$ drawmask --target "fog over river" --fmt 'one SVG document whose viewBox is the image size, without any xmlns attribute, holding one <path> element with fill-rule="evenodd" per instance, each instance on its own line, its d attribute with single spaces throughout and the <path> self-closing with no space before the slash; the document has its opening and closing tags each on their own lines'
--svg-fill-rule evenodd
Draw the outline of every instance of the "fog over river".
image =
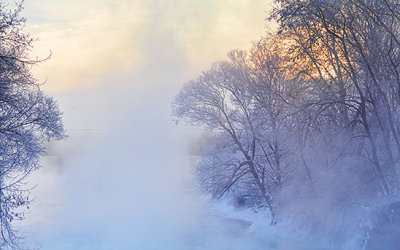
<svg viewBox="0 0 400 250">
<path fill-rule="evenodd" d="M 43 168 L 32 176 L 30 185 L 37 185 L 33 192 L 36 199 L 22 226 L 28 245 L 45 249 L 258 249 L 265 247 L 273 248 L 285 245 L 276 243 L 273 235 L 266 237 L 246 220 L 232 219 L 228 208 L 216 209 L 198 191 L 193 181 L 192 170 L 193 156 L 188 156 L 188 148 L 200 134 L 201 130 L 174 124 L 170 115 L 170 102 L 184 83 L 197 75 L 214 61 L 224 59 L 227 52 L 234 48 L 248 48 L 252 41 L 264 34 L 266 12 L 270 7 L 264 0 L 226 1 L 198 1 L 194 0 L 176 1 L 122 1 L 106 0 L 81 2 L 77 0 L 58 1 L 40 0 L 26 3 L 24 13 L 28 20 L 27 30 L 34 36 L 39 38 L 32 53 L 42 58 L 52 51 L 52 58 L 33 70 L 40 80 L 47 80 L 45 90 L 57 99 L 64 114 L 64 120 L 69 139 L 48 145 L 48 153 L 42 157 Z"/>
</svg>

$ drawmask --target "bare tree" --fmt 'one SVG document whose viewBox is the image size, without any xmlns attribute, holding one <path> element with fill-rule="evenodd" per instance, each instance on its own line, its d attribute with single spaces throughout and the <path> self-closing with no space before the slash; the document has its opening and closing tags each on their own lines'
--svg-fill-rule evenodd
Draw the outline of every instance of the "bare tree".
<svg viewBox="0 0 400 250">
<path fill-rule="evenodd" d="M 30 72 L 31 67 L 41 62 L 40 60 L 33 60 L 28 57 L 33 41 L 23 30 L 25 19 L 20 16 L 22 2 L 17 4 L 17 8 L 13 10 L 7 9 L 4 4 L 0 2 L 0 230 L 1 238 L 0 243 L 1 247 L 19 248 L 22 235 L 12 227 L 13 220 L 23 220 L 25 209 L 29 209 L 30 201 L 29 195 L 30 189 L 26 187 L 25 182 L 28 175 L 34 170 L 39 169 L 39 157 L 45 151 L 43 143 L 54 139 L 58 140 L 65 137 L 60 112 L 55 101 L 51 98 L 46 96 L 40 89 L 40 85 Z"/>
<path fill-rule="evenodd" d="M 280 136 L 285 126 L 283 119 L 284 107 L 281 95 L 284 88 L 275 71 L 267 71 L 265 63 L 271 62 L 269 66 L 274 67 L 272 53 L 262 56 L 272 56 L 262 65 L 258 65 L 255 59 L 262 55 L 255 52 L 250 57 L 246 52 L 235 50 L 229 54 L 230 62 L 221 62 L 214 64 L 212 68 L 197 79 L 186 84 L 173 103 L 174 116 L 185 119 L 195 125 L 205 125 L 210 129 L 220 133 L 217 140 L 207 152 L 200 167 L 200 175 L 207 189 L 216 197 L 220 197 L 228 192 L 236 192 L 240 195 L 250 197 L 255 205 L 268 207 L 271 213 L 271 223 L 276 223 L 276 213 L 273 203 L 273 197 L 280 189 L 286 175 L 285 151 Z"/>
<path fill-rule="evenodd" d="M 281 215 L 304 217 L 300 224 L 325 221 L 327 213 L 336 219 L 331 224 L 337 226 L 337 218 L 344 218 L 344 214 L 352 214 L 357 221 L 347 227 L 357 230 L 366 207 L 388 204 L 397 199 L 400 186 L 399 172 L 400 156 L 400 2 L 396 0 L 356 0 L 331 1 L 319 0 L 276 0 L 277 6 L 270 17 L 278 21 L 279 31 L 255 42 L 249 51 L 233 50 L 228 56 L 230 61 L 217 63 L 197 79 L 186 84 L 173 103 L 174 113 L 178 118 L 185 119 L 195 125 L 205 125 L 217 135 L 205 152 L 199 168 L 199 174 L 206 189 L 217 198 L 231 191 L 248 196 L 256 196 L 270 208 L 273 221 Z M 347 230 L 332 228 L 342 235 Z M 324 208 L 316 210 L 317 204 L 326 204 Z M 320 210 L 329 211 L 321 214 Z"/>
<path fill-rule="evenodd" d="M 306 75 L 308 79 L 313 80 L 312 88 L 319 90 L 314 101 L 310 101 L 310 106 L 317 107 L 316 121 L 322 121 L 325 117 L 325 124 L 337 129 L 345 129 L 349 134 L 349 138 L 365 138 L 364 145 L 364 157 L 370 159 L 382 188 L 382 192 L 387 196 L 393 195 L 392 188 L 397 189 L 398 184 L 395 179 L 399 157 L 399 136 L 397 112 L 398 108 L 398 95 L 397 84 L 399 65 L 394 62 L 398 57 L 399 45 L 398 28 L 400 23 L 397 15 L 399 6 L 398 1 L 295 1 L 278 1 L 281 7 L 276 9 L 274 15 L 281 23 L 281 34 L 285 34 L 287 38 L 292 41 L 292 57 L 300 69 L 299 73 Z"/>
</svg>

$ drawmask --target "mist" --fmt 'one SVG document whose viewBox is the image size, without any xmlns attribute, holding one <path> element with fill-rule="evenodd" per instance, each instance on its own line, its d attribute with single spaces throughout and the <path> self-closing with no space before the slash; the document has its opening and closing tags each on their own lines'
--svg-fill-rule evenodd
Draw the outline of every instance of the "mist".
<svg viewBox="0 0 400 250">
<path fill-rule="evenodd" d="M 113 83 L 111 87 L 106 83 L 94 89 L 71 91 L 56 96 L 63 111 L 67 130 L 70 137 L 67 141 L 54 143 L 48 146 L 48 153 L 42 158 L 43 168 L 32 177 L 31 183 L 38 184 L 35 189 L 36 199 L 24 223 L 24 231 L 28 245 L 45 249 L 257 249 L 261 246 L 270 246 L 275 250 L 277 238 L 272 235 L 266 237 L 255 229 L 249 230 L 245 223 L 231 219 L 221 211 L 231 211 L 228 205 L 219 211 L 212 206 L 208 197 L 200 192 L 193 175 L 193 156 L 188 155 L 188 149 L 203 133 L 201 129 L 194 129 L 181 124 L 177 125 L 171 117 L 169 103 L 179 87 L 178 69 L 172 69 L 164 63 L 156 75 L 138 80 L 132 79 L 128 81 L 142 81 L 133 87 L 125 84 L 126 79 Z M 268 220 L 261 213 L 257 218 L 262 226 Z"/>
<path fill-rule="evenodd" d="M 29 69 L 41 90 L 58 102 L 68 139 L 48 142 L 40 158 L 41 168 L 29 176 L 25 184 L 34 199 L 23 220 L 12 223 L 24 236 L 23 245 L 35 249 L 205 249 L 209 250 L 308 249 L 397 249 L 400 212 L 398 171 L 400 155 L 399 76 L 399 20 L 395 14 L 399 5 L 378 1 L 371 7 L 349 1 L 309 1 L 303 6 L 304 1 L 224 0 L 191 0 L 177 1 L 141 0 L 59 1 L 41 0 L 25 3 L 23 15 L 27 17 L 26 30 L 38 39 L 30 51 L 32 58 L 50 58 Z M 281 2 L 271 17 L 273 2 Z M 291 10 L 298 2 L 304 12 Z M 59 113 L 55 112 L 53 122 L 61 121 Z M 352 35 L 338 38 L 347 32 Z"/>
</svg>

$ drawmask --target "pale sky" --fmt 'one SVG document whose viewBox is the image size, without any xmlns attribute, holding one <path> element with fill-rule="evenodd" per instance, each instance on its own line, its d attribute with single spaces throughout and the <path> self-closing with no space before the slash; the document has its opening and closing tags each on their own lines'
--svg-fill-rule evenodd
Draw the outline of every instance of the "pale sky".
<svg viewBox="0 0 400 250">
<path fill-rule="evenodd" d="M 47 0 L 26 0 L 24 15 L 28 18 L 27 29 L 32 36 L 40 39 L 35 45 L 32 56 L 46 57 L 52 50 L 52 59 L 35 69 L 35 75 L 41 80 L 47 79 L 47 89 L 56 91 L 80 87 L 86 87 L 94 85 L 103 77 L 110 74 L 138 74 L 161 55 L 159 59 L 168 61 L 178 56 L 185 62 L 185 70 L 189 77 L 207 68 L 212 61 L 224 58 L 230 49 L 249 47 L 251 41 L 258 39 L 265 31 L 267 11 L 272 6 L 265 0 L 120 0 L 65 0 L 61 1 Z"/>
</svg>

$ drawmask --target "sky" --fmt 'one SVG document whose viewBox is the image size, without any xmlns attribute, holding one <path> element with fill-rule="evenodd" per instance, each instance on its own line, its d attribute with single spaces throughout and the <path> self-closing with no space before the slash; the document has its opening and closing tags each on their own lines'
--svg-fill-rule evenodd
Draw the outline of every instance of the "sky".
<svg viewBox="0 0 400 250">
<path fill-rule="evenodd" d="M 54 91 L 97 85 L 105 75 L 138 75 L 147 70 L 159 70 L 167 64 L 173 64 L 184 77 L 189 78 L 208 67 L 212 61 L 224 58 L 229 49 L 249 47 L 251 41 L 258 39 L 265 31 L 267 12 L 271 5 L 266 0 L 207 0 L 203 1 L 189 0 L 90 0 L 86 1 L 66 0 L 61 1 L 33 0 L 25 2 L 25 15 L 28 19 L 28 31 L 35 37 L 39 38 L 32 54 L 44 58 L 52 51 L 52 59 L 40 66 L 35 72 L 40 79 L 49 79 L 46 88 Z"/>
<path fill-rule="evenodd" d="M 33 37 L 38 38 L 32 51 L 32 57 L 45 58 L 50 54 L 52 58 L 33 68 L 33 72 L 39 81 L 47 83 L 42 87 L 48 94 L 56 98 L 64 114 L 64 121 L 69 140 L 48 144 L 48 153 L 42 157 L 43 168 L 31 177 L 31 184 L 37 186 L 35 190 L 36 199 L 22 226 L 29 244 L 47 249 L 167 249 L 221 249 L 222 242 L 230 242 L 226 249 L 240 249 L 245 247 L 235 240 L 238 235 L 230 232 L 219 238 L 215 232 L 225 232 L 209 208 L 207 199 L 200 194 L 193 184 L 191 157 L 187 157 L 187 148 L 201 130 L 174 123 L 170 114 L 170 102 L 184 82 L 191 80 L 217 60 L 223 60 L 230 49 L 246 49 L 271 27 L 265 20 L 272 3 L 265 0 L 84 0 L 27 0 L 23 14 L 27 19 L 26 29 Z M 199 231 L 199 226 L 209 229 Z M 252 246 L 246 243 L 247 250 Z"/>
</svg>

